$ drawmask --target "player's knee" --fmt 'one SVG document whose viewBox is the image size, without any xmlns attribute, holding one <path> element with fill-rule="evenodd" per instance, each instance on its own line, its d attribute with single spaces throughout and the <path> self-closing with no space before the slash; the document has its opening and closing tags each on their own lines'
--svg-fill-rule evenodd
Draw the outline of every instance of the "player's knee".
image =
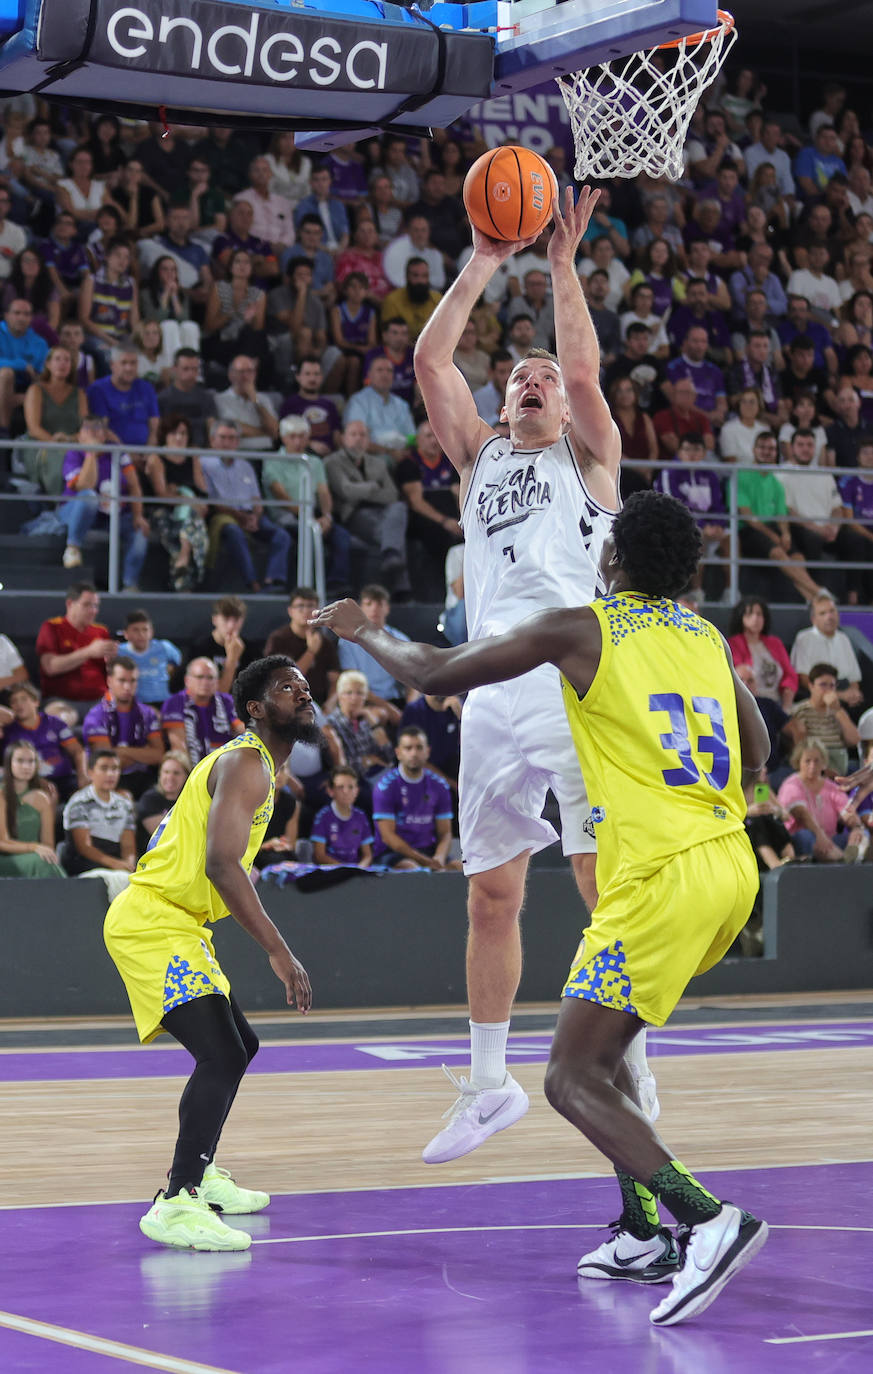
<svg viewBox="0 0 873 1374">
<path fill-rule="evenodd" d="M 250 1028 L 248 1033 L 244 1039 L 244 1046 L 246 1054 L 246 1061 L 247 1065 L 251 1063 L 258 1051 L 260 1046 L 260 1040 Z"/>
<path fill-rule="evenodd" d="M 520 912 L 523 896 L 523 885 L 516 881 L 515 875 L 507 874 L 503 869 L 496 869 L 472 875 L 469 882 L 468 911 L 471 926 L 475 928 L 502 927 L 511 928 L 516 922 Z"/>
<path fill-rule="evenodd" d="M 544 1083 L 544 1093 L 549 1104 L 560 1114 L 578 1124 L 585 1118 L 588 1106 L 594 1102 L 605 1081 L 603 1073 L 598 1066 L 576 1056 L 572 1059 L 551 1057 L 547 1068 Z"/>
</svg>

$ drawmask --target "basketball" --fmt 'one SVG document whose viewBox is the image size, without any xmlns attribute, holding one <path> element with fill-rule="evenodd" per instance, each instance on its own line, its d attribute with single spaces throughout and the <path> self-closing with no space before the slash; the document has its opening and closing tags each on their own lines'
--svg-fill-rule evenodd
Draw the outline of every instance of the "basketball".
<svg viewBox="0 0 873 1374">
<path fill-rule="evenodd" d="M 540 155 L 521 146 L 507 145 L 490 151 L 479 157 L 469 170 L 463 186 L 463 202 L 471 223 L 484 234 L 494 239 L 513 242 L 538 235 L 551 217 L 554 196 L 557 192 L 557 184 L 550 166 Z"/>
</svg>

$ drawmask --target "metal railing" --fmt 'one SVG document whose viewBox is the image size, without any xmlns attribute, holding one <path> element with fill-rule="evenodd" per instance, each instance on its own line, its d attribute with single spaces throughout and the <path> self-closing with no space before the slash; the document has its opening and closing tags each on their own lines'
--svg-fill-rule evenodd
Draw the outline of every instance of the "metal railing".
<svg viewBox="0 0 873 1374">
<path fill-rule="evenodd" d="M 278 457 L 301 468 L 300 502 L 280 501 L 262 493 L 264 507 L 273 510 L 289 510 L 297 515 L 297 584 L 315 586 L 323 603 L 326 598 L 325 563 L 322 531 L 315 517 L 315 488 L 309 456 L 305 454 L 290 454 L 283 450 L 224 450 L 210 446 L 166 449 L 155 445 L 100 444 L 100 451 L 111 455 L 110 484 L 107 495 L 108 513 L 108 592 L 113 593 L 120 591 L 121 543 L 121 508 L 132 500 L 141 501 L 144 509 L 174 504 L 175 498 L 142 496 L 133 498 L 121 490 L 121 468 L 139 455 L 171 453 L 201 458 L 207 456 L 241 458 L 259 464 Z M 24 474 L 16 471 L 15 456 L 19 452 L 52 450 L 66 452 L 78 445 L 68 442 L 42 441 L 23 438 L 14 440 L 0 440 L 0 452 L 9 451 L 12 481 L 19 484 L 19 489 L 0 495 L 0 502 L 21 502 L 23 511 L 38 505 L 46 510 L 58 508 L 64 498 L 29 489 L 35 484 Z M 198 498 L 198 502 L 208 503 L 208 497 Z M 21 524 L 27 523 L 23 514 Z"/>
<path fill-rule="evenodd" d="M 297 584 L 315 586 L 323 603 L 326 595 L 323 535 L 315 517 L 315 492 L 308 456 L 275 451 L 223 450 L 208 447 L 166 450 L 146 445 L 104 445 L 100 449 L 112 455 L 109 503 L 109 542 L 108 591 L 119 591 L 121 558 L 120 527 L 122 505 L 131 498 L 121 493 L 122 457 L 170 452 L 194 456 L 241 457 L 256 464 L 279 456 L 302 467 L 300 503 L 283 502 L 264 496 L 264 506 L 276 509 L 293 509 L 297 503 Z M 731 603 L 740 600 L 739 576 L 742 568 L 761 567 L 778 572 L 781 563 L 772 559 L 745 558 L 740 555 L 739 529 L 744 520 L 738 509 L 737 478 L 747 466 L 713 460 L 693 465 L 693 470 L 714 472 L 724 483 L 727 527 L 730 551 L 726 559 L 712 554 L 703 557 L 703 565 L 723 568 Z M 843 572 L 873 567 L 873 546 L 871 542 L 871 560 L 862 562 L 840 560 L 807 560 L 805 566 L 817 581 L 826 581 L 817 575 L 829 569 Z M 1 494 L 0 500 L 54 508 L 61 498 L 40 492 L 18 491 Z M 70 450 L 71 444 L 22 440 L 0 440 L 0 450 Z M 624 459 L 622 467 L 650 472 L 667 471 L 675 473 L 685 466 L 677 460 L 648 461 Z M 836 478 L 858 474 L 857 468 L 811 466 L 811 473 L 825 472 Z M 167 498 L 142 497 L 143 506 L 167 506 Z M 828 517 L 827 522 L 837 524 L 855 523 L 851 517 Z M 779 465 L 763 469 L 778 475 Z M 799 516 L 793 523 L 802 523 Z"/>
</svg>

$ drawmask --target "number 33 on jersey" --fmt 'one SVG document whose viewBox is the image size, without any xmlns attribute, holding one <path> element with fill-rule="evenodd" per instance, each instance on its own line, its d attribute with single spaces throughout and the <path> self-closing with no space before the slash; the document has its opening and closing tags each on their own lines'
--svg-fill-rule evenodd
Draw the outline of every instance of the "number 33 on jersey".
<svg viewBox="0 0 873 1374">
<path fill-rule="evenodd" d="M 721 637 L 715 627 L 679 603 L 624 592 L 591 603 L 602 629 L 601 664 L 590 689 L 581 701 L 569 683 L 563 682 L 564 701 L 591 802 L 598 850 L 598 886 L 602 892 L 608 882 L 646 877 L 683 848 L 744 828 L 745 802 L 742 790 L 739 732 L 733 679 Z"/>
</svg>

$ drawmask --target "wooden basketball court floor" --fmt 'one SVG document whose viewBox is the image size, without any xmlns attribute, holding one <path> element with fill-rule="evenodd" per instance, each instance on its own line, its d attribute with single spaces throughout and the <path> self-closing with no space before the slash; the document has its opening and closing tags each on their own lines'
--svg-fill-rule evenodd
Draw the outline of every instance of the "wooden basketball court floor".
<svg viewBox="0 0 873 1374">
<path fill-rule="evenodd" d="M 165 1176 L 189 1056 L 165 1037 L 139 1048 L 128 1020 L 0 1022 L 0 1108 L 5 1126 L 0 1204 L 0 1371 L 84 1374 L 133 1366 L 184 1373 L 272 1374 L 305 1366 L 307 1373 L 544 1374 L 572 1367 L 639 1374 L 720 1374 L 746 1364 L 756 1372 L 873 1370 L 873 993 L 684 1001 L 667 1029 L 650 1034 L 650 1057 L 660 1085 L 662 1137 L 713 1191 L 768 1219 L 772 1235 L 764 1250 L 704 1315 L 684 1326 L 657 1330 L 647 1320 L 664 1289 L 576 1279 L 577 1257 L 603 1241 L 620 1204 L 606 1161 L 547 1107 L 541 1087 L 555 1007 L 520 1008 L 513 1020 L 509 1066 L 532 1097 L 529 1115 L 472 1154 L 445 1166 L 425 1166 L 419 1152 L 455 1096 L 439 1065 L 467 1071 L 465 1019 L 456 1009 L 253 1017 L 262 1043 L 225 1130 L 219 1160 L 242 1183 L 273 1194 L 267 1212 L 231 1220 L 254 1236 L 251 1251 L 222 1255 L 169 1251 L 144 1239 L 136 1223 Z"/>
</svg>

